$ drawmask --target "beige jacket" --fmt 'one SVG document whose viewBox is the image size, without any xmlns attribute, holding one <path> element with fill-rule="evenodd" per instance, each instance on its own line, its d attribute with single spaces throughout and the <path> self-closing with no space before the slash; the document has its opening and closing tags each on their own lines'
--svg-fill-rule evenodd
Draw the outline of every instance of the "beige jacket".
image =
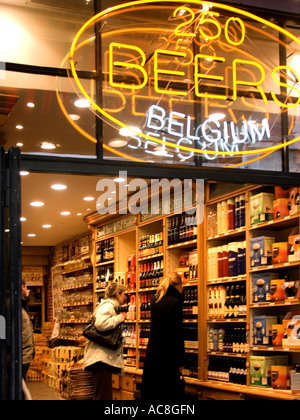
<svg viewBox="0 0 300 420">
<path fill-rule="evenodd" d="M 87 340 L 84 353 L 84 367 L 86 368 L 98 362 L 101 362 L 120 369 L 122 373 L 124 371 L 123 346 L 116 350 L 105 348 L 89 340 Z M 123 320 L 122 315 L 117 315 L 115 310 L 119 305 L 117 301 L 113 299 L 105 299 L 101 301 L 94 314 L 95 318 L 95 326 L 100 331 L 104 331 L 116 328 Z"/>
<path fill-rule="evenodd" d="M 23 307 L 22 309 L 22 364 L 29 364 L 33 361 L 35 354 L 35 347 L 33 330 L 31 321 L 28 313 Z"/>
</svg>

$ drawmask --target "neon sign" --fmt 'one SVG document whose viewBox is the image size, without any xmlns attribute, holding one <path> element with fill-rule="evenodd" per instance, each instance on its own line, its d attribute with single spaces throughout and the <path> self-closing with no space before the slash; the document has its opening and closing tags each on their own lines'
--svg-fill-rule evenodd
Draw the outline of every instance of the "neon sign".
<svg viewBox="0 0 300 420">
<path fill-rule="evenodd" d="M 218 119 L 212 116 L 195 128 L 194 133 L 191 132 L 191 117 L 181 113 L 173 112 L 167 117 L 166 112 L 163 108 L 156 105 L 152 105 L 148 113 L 146 127 L 153 132 L 148 131 L 148 136 L 155 136 L 155 132 L 161 132 L 164 139 L 166 133 L 171 137 L 180 138 L 175 142 L 179 150 L 182 143 L 197 145 L 200 149 L 205 150 L 212 146 L 216 152 L 238 152 L 241 145 L 253 144 L 264 139 L 270 139 L 271 135 L 268 121 L 265 117 L 259 126 L 256 121 L 243 121 L 241 127 L 235 124 L 233 121 L 229 122 L 226 121 L 221 124 Z M 193 152 L 185 156 L 178 151 L 179 156 L 181 160 L 187 160 L 194 156 Z M 218 155 L 212 156 L 204 154 L 207 160 L 215 160 Z M 135 148 L 131 144 L 129 147 Z"/>
<path fill-rule="evenodd" d="M 274 65 L 274 60 L 268 60 L 266 50 L 278 45 L 278 37 L 274 36 L 274 30 L 300 45 L 299 39 L 284 29 L 255 15 L 227 5 L 191 0 L 188 8 L 183 1 L 167 0 L 162 3 L 151 0 L 141 0 L 108 8 L 91 19 L 78 31 L 71 48 L 69 60 L 72 75 L 81 94 L 92 103 L 92 110 L 115 129 L 130 129 L 127 147 L 130 155 L 140 157 L 138 150 L 149 154 L 167 156 L 185 161 L 200 155 L 209 160 L 267 154 L 299 141 L 300 137 L 290 139 L 283 145 L 281 141 L 281 131 L 276 124 L 279 113 L 296 110 L 300 102 L 300 73 L 289 65 Z M 87 92 L 77 73 L 77 67 L 82 49 L 94 41 L 94 36 L 84 40 L 85 33 L 96 24 L 104 22 L 101 32 L 103 48 L 103 73 L 104 77 L 103 100 L 101 104 L 97 103 L 92 94 Z M 154 4 L 158 19 L 145 24 L 143 17 L 153 12 Z M 260 36 L 261 51 L 251 49 L 253 36 Z M 223 112 L 226 116 L 223 122 L 210 117 L 213 112 Z M 136 26 L 125 27 L 133 20 Z M 121 17 L 116 25 L 113 20 Z"/>
</svg>

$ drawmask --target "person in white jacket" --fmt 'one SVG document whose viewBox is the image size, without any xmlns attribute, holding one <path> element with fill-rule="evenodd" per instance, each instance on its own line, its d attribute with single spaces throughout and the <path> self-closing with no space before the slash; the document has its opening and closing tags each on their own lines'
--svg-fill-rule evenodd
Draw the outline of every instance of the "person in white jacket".
<svg viewBox="0 0 300 420">
<path fill-rule="evenodd" d="M 119 374 L 124 372 L 123 346 L 116 350 L 109 349 L 101 346 L 87 339 L 84 355 L 84 368 L 92 371 L 94 380 L 94 387 L 95 389 L 94 400 L 112 400 L 112 374 L 115 373 Z M 107 331 L 115 328 L 125 320 L 125 313 L 118 314 L 119 307 L 124 304 L 126 298 L 125 293 L 125 288 L 118 283 L 110 283 L 105 290 L 105 297 L 97 307 L 94 314 L 95 320 L 95 327 L 100 331 Z"/>
</svg>

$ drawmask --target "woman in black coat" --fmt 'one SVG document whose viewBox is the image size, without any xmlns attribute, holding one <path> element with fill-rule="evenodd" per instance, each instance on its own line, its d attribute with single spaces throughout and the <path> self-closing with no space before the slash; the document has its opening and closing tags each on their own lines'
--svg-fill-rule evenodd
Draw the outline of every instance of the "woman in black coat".
<svg viewBox="0 0 300 420">
<path fill-rule="evenodd" d="M 168 401 L 177 400 L 182 397 L 181 393 L 180 380 L 181 372 L 184 365 L 184 351 L 182 295 L 182 278 L 176 273 L 171 273 L 168 277 L 164 279 L 158 288 L 151 310 L 151 325 L 150 336 L 145 359 L 142 386 L 142 400 L 147 401 Z"/>
</svg>

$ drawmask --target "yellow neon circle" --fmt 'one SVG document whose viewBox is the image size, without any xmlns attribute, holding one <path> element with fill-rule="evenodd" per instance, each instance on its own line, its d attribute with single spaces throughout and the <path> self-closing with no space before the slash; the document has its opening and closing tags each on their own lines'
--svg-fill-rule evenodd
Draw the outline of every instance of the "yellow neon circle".
<svg viewBox="0 0 300 420">
<path fill-rule="evenodd" d="M 124 128 L 129 128 L 128 126 L 107 113 L 93 101 L 84 89 L 78 77 L 74 61 L 74 55 L 79 38 L 89 26 L 93 24 L 104 16 L 117 11 L 121 11 L 127 8 L 146 4 L 157 3 L 157 0 L 139 0 L 115 6 L 105 10 L 94 16 L 83 25 L 76 35 L 72 44 L 69 57 L 70 59 L 70 68 L 75 81 L 79 89 L 86 99 L 88 99 L 93 107 L 101 114 L 117 125 Z M 154 137 L 149 136 L 131 129 L 135 134 L 148 140 L 174 148 L 179 148 L 179 149 L 200 154 L 226 155 L 230 156 L 239 155 L 250 155 L 261 154 L 281 149 L 295 143 L 300 140 L 300 136 L 288 142 L 266 148 L 249 151 L 231 152 L 220 152 L 203 150 L 186 147 L 181 145 L 179 146 L 172 143 L 166 142 Z M 212 6 L 232 12 L 240 14 L 271 27 L 287 36 L 300 45 L 300 42 L 298 38 L 284 29 L 271 22 L 266 20 L 246 11 L 241 10 L 231 6 L 217 3 L 210 3 Z M 186 3 L 186 0 L 164 0 L 164 4 L 169 3 Z M 207 5 L 207 2 L 198 0 L 190 0 L 190 3 L 198 5 Z"/>
</svg>

